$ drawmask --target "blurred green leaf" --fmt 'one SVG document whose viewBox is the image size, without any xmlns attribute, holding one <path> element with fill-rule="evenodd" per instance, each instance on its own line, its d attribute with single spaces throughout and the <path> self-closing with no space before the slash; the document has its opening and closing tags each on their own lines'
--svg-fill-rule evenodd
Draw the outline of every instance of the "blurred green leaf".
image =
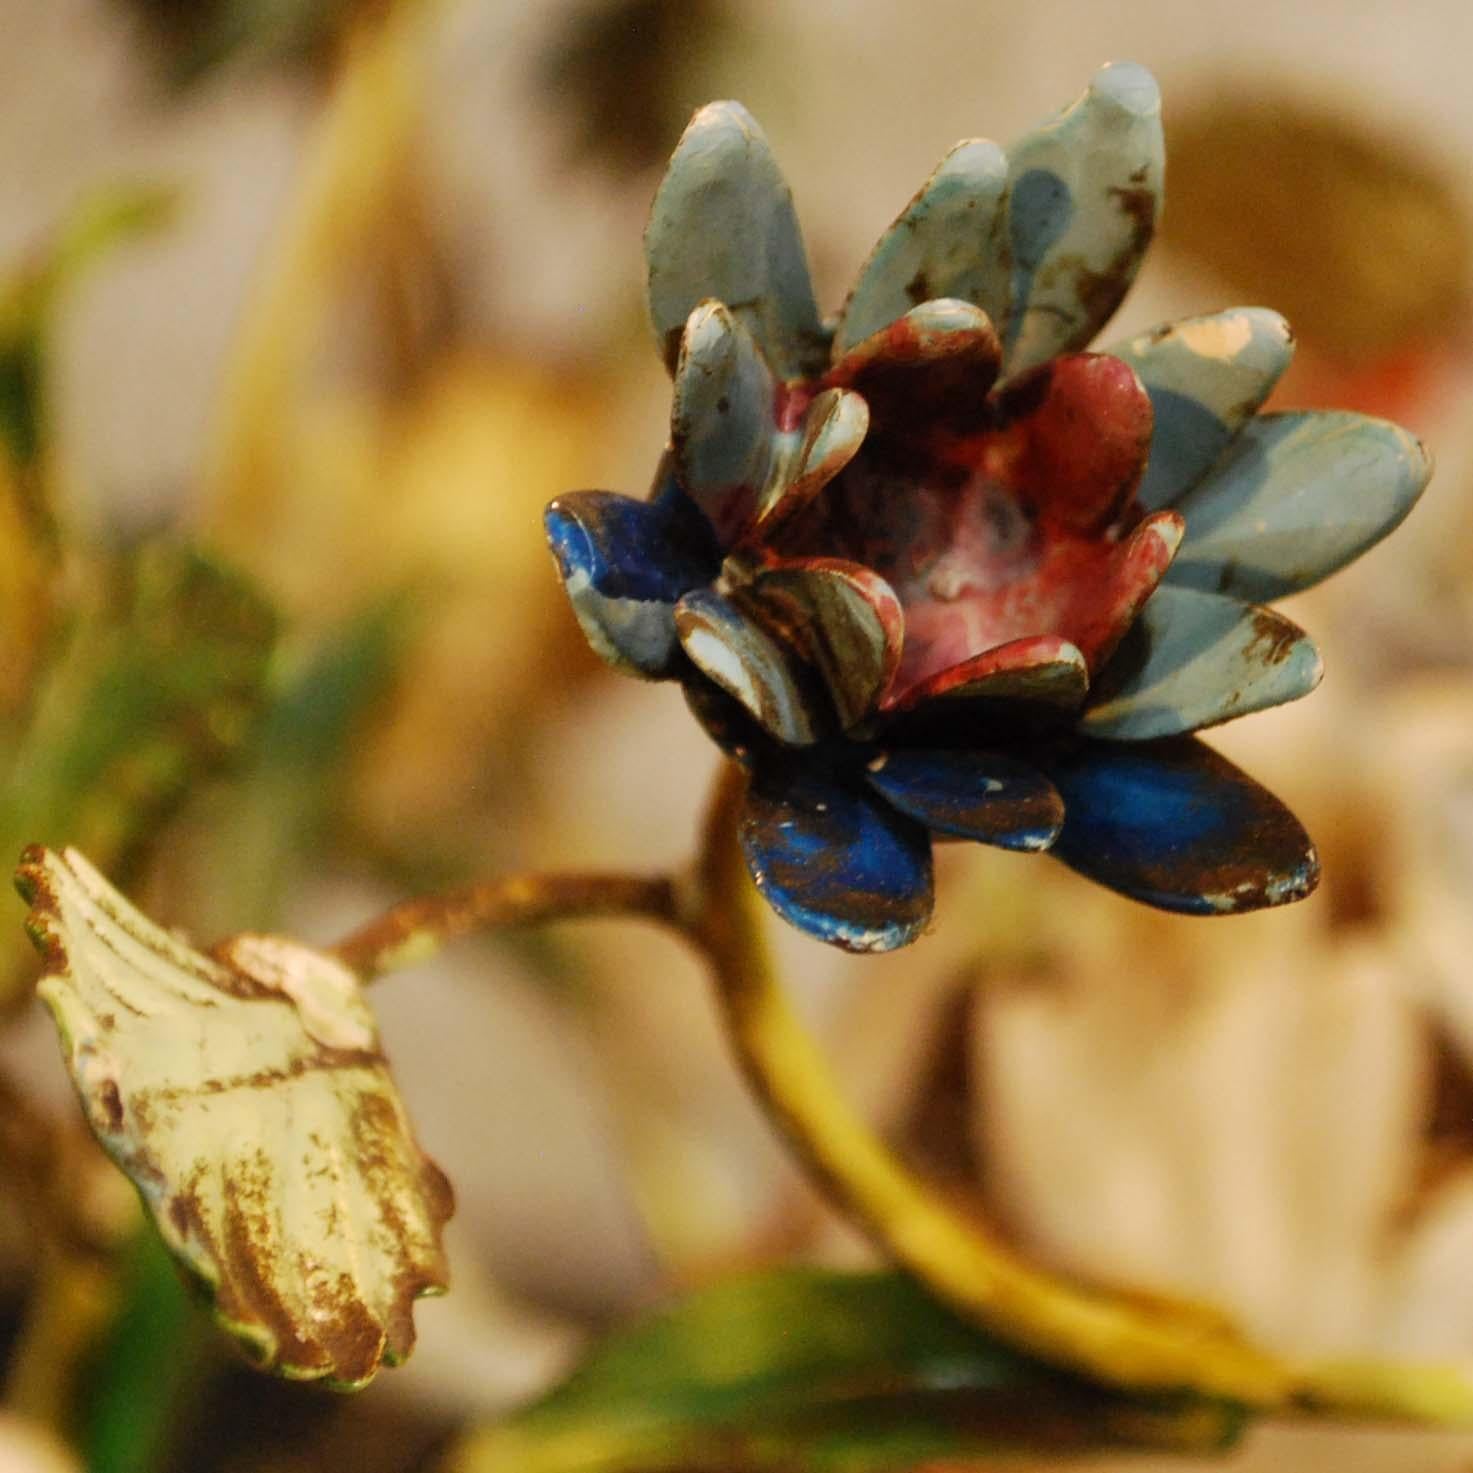
<svg viewBox="0 0 1473 1473">
<path fill-rule="evenodd" d="M 188 913 L 203 932 L 221 934 L 246 926 L 275 926 L 284 900 L 305 864 L 321 864 L 321 848 L 349 771 L 352 741 L 397 674 L 414 610 L 408 598 L 395 596 L 373 602 L 297 657 L 285 653 L 276 692 L 232 780 L 193 803 L 186 821 L 191 839 L 185 872 L 170 876 L 172 890 L 189 893 Z"/>
<path fill-rule="evenodd" d="M 98 261 L 112 246 L 155 227 L 168 217 L 174 196 L 160 189 L 134 186 L 103 189 L 91 193 L 25 263 L 0 279 L 0 715 L 16 718 L 33 693 L 38 670 L 52 654 L 58 627 L 64 623 L 70 587 L 63 573 L 68 549 L 58 526 L 58 496 L 53 480 L 52 430 L 47 399 L 48 360 L 59 301 L 80 273 Z"/>
<path fill-rule="evenodd" d="M 83 1390 L 81 1441 L 86 1450 L 88 1473 L 146 1473 L 159 1467 L 176 1428 L 183 1391 L 196 1367 L 198 1318 L 192 1313 L 184 1286 L 155 1231 L 141 1225 L 133 1240 L 121 1274 L 123 1307 L 89 1368 Z"/>
<path fill-rule="evenodd" d="M 907 1277 L 896 1273 L 853 1275 L 806 1269 L 784 1269 L 707 1288 L 607 1339 L 560 1389 L 510 1421 L 472 1435 L 446 1465 L 455 1473 L 889 1473 L 926 1466 L 983 1466 L 1002 1455 L 1128 1446 L 1215 1451 L 1228 1449 L 1241 1431 L 1245 1414 L 1233 1405 L 1193 1397 L 1131 1398 L 1062 1375 L 1020 1356 L 950 1314 Z"/>
<path fill-rule="evenodd" d="M 0 852 L 17 853 L 27 843 L 77 843 L 111 872 L 127 871 L 191 787 L 239 752 L 263 709 L 277 622 L 272 610 L 246 578 L 188 546 L 160 540 L 110 562 L 66 631 L 63 647 L 41 681 L 28 726 L 16 738 L 0 780 Z M 16 985 L 23 949 L 0 944 L 0 997 Z"/>
<path fill-rule="evenodd" d="M 0 441 L 18 468 L 28 469 L 38 458 L 45 438 L 45 354 L 59 296 L 114 246 L 159 228 L 171 218 L 176 200 L 174 191 L 149 185 L 116 185 L 97 190 L 84 199 L 34 257 L 0 285 Z"/>
</svg>

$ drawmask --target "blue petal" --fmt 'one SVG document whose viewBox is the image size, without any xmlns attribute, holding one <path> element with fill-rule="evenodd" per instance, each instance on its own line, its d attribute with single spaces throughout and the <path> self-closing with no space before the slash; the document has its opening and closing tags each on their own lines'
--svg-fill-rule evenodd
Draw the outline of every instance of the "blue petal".
<svg viewBox="0 0 1473 1473">
<path fill-rule="evenodd" d="M 655 679 L 670 674 L 677 654 L 674 606 L 687 591 L 711 580 L 719 570 L 720 554 L 706 520 L 677 489 L 668 484 L 663 492 L 647 503 L 610 492 L 573 492 L 550 503 L 544 515 L 547 536 L 576 616 L 593 649 L 613 666 Z"/>
<path fill-rule="evenodd" d="M 1414 437 L 1393 423 L 1349 412 L 1330 411 L 1263 415 L 1249 423 L 1236 438 L 1220 466 L 1177 503 L 1188 527 L 1181 552 L 1166 576 L 1167 582 L 1263 602 L 1311 586 L 1353 560 L 1402 522 L 1432 475 L 1430 457 Z"/>
<path fill-rule="evenodd" d="M 725 543 L 730 543 L 750 519 L 772 472 L 776 448 L 775 381 L 752 337 L 723 303 L 707 302 L 694 309 L 686 325 L 675 375 L 671 433 L 672 451 L 679 482 L 710 519 Z"/>
<path fill-rule="evenodd" d="M 1065 826 L 1052 852 L 1080 872 L 1118 892 L 1165 910 L 1204 915 L 1240 913 L 1307 897 L 1319 880 L 1316 851 L 1298 821 L 1277 799 L 1225 759 L 1192 737 L 1147 744 L 1089 743 L 1046 766 L 1065 802 Z"/>
<path fill-rule="evenodd" d="M 1154 427 L 1146 472 L 1136 497 L 1149 511 L 1171 505 L 1209 471 L 1238 430 L 1257 412 L 1293 358 L 1293 339 L 1287 323 L 1278 314 L 1261 308 L 1239 308 L 1164 325 L 1105 351 L 1131 365 L 1149 394 L 1154 412 Z"/>
<path fill-rule="evenodd" d="M 926 830 L 875 797 L 813 771 L 779 767 L 760 770 L 748 794 L 739 837 L 749 869 L 762 895 L 785 920 L 813 937 L 852 951 L 889 951 L 915 939 L 930 918 L 933 900 L 930 842 Z"/>
<path fill-rule="evenodd" d="M 955 145 L 914 199 L 881 238 L 862 271 L 843 312 L 834 347 L 836 358 L 924 301 L 940 298 L 962 299 L 980 307 L 996 324 L 1005 321 L 1009 287 L 1002 236 L 1007 224 L 1002 206 L 1008 163 L 1002 149 L 988 140 L 971 140 Z"/>
<path fill-rule="evenodd" d="M 786 380 L 819 373 L 827 359 L 828 341 L 815 304 L 799 228 L 790 193 L 759 125 L 736 102 L 717 102 L 698 110 L 680 141 L 653 203 L 645 238 L 650 313 L 668 365 L 673 369 L 685 323 L 693 308 L 710 297 L 725 301 L 749 328 L 778 376 Z"/>
<path fill-rule="evenodd" d="M 1114 63 L 1098 71 L 1083 98 L 1009 150 L 1009 241 L 1012 269 L 1010 317 L 1004 337 L 1006 374 L 1014 375 L 1059 354 L 1084 348 L 1109 318 L 1133 280 L 1154 228 L 1161 203 L 1164 153 L 1158 88 L 1148 72 L 1132 63 Z"/>
<path fill-rule="evenodd" d="M 1090 736 L 1133 741 L 1172 736 L 1206 727 L 1300 698 L 1316 688 L 1324 671 L 1318 652 L 1306 633 L 1274 610 L 1191 589 L 1159 586 L 1095 683 L 1082 725 Z"/>
<path fill-rule="evenodd" d="M 937 833 L 1030 852 L 1046 849 L 1055 841 L 1065 816 L 1062 800 L 1050 781 L 1033 767 L 1000 754 L 978 751 L 897 750 L 879 755 L 867 768 L 867 781 L 893 806 Z"/>
<path fill-rule="evenodd" d="M 781 751 L 751 717 L 744 707 L 726 692 L 698 673 L 692 673 L 683 683 L 683 692 L 688 708 L 706 733 L 726 754 L 744 766 L 750 767 L 760 755 Z"/>
<path fill-rule="evenodd" d="M 703 587 L 682 598 L 674 614 L 679 641 L 690 661 L 720 688 L 736 699 L 765 730 L 785 744 L 801 746 L 817 741 L 828 714 L 827 701 L 816 688 L 817 678 L 792 648 L 774 636 L 729 598 Z"/>
</svg>

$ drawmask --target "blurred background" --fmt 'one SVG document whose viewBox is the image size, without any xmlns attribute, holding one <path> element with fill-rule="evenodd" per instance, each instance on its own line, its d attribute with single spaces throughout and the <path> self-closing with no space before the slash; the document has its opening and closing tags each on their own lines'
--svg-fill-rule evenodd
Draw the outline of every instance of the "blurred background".
<svg viewBox="0 0 1473 1473">
<path fill-rule="evenodd" d="M 1299 356 L 1271 407 L 1350 407 L 1399 419 L 1431 444 L 1440 470 L 1403 532 L 1287 611 L 1321 643 L 1329 675 L 1314 698 L 1228 729 L 1218 743 L 1298 811 L 1320 844 L 1327 880 L 1313 900 L 1284 912 L 1210 923 L 1156 916 L 1045 862 L 957 846 L 943 851 L 936 931 L 898 956 L 857 961 L 775 928 L 772 941 L 855 1101 L 907 1158 L 1041 1261 L 1086 1277 L 1189 1293 L 1221 1305 L 1286 1353 L 1473 1358 L 1473 254 L 1470 236 L 1473 8 L 1452 1 L 1242 0 L 1229 7 L 1073 0 L 806 0 L 0 0 L 0 844 L 77 842 L 164 919 L 205 940 L 250 926 L 326 942 L 402 895 L 516 867 L 668 866 L 686 855 L 717 758 L 674 691 L 611 677 L 585 649 L 541 543 L 540 507 L 574 486 L 643 491 L 664 442 L 668 387 L 644 318 L 641 224 L 662 166 L 694 106 L 734 95 L 760 117 L 795 191 L 822 304 L 835 309 L 872 242 L 958 137 L 1011 138 L 1079 93 L 1098 63 L 1127 56 L 1154 69 L 1165 93 L 1169 192 L 1161 237 L 1109 336 L 1238 303 L 1275 306 L 1296 328 Z M 396 1073 L 424 1143 L 456 1183 L 452 1296 L 420 1307 L 416 1358 L 353 1399 L 254 1377 L 215 1340 L 138 1227 L 131 1194 L 84 1140 L 50 1028 L 28 996 L 35 971 L 16 906 L 0 948 L 0 1337 L 0 1468 L 408 1471 L 435 1467 L 469 1430 L 554 1384 L 594 1336 L 671 1293 L 764 1263 L 871 1261 L 790 1167 L 730 1065 L 699 966 L 667 938 L 611 922 L 470 943 L 374 992 Z M 1473 1465 L 1473 1436 L 1300 1427 L 1254 1431 L 1225 1467 L 1454 1473 Z"/>
</svg>

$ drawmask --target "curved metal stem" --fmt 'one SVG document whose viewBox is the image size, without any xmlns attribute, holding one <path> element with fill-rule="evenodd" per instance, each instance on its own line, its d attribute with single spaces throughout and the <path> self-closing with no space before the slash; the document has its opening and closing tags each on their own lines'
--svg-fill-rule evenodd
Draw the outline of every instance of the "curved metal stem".
<svg viewBox="0 0 1473 1473">
<path fill-rule="evenodd" d="M 485 929 L 600 916 L 641 916 L 671 926 L 678 926 L 675 886 L 669 875 L 639 876 L 620 874 L 531 874 L 511 875 L 443 895 L 418 898 L 396 906 L 332 947 L 333 954 L 365 980 L 429 959 L 448 941 Z"/>
<path fill-rule="evenodd" d="M 761 934 L 758 900 L 734 841 L 745 777 L 734 766 L 724 776 L 709 813 L 697 875 L 700 901 L 687 921 L 711 962 L 732 1041 L 745 1073 L 761 1102 L 834 1203 L 860 1223 L 884 1250 L 967 1318 L 1039 1357 L 1109 1383 L 1161 1390 L 1190 1388 L 1259 1406 L 1282 1404 L 1293 1390 L 1290 1370 L 1238 1337 L 1220 1317 L 1186 1306 L 1086 1291 L 1023 1263 L 981 1224 L 959 1213 L 902 1165 L 850 1108 L 772 970 Z"/>
<path fill-rule="evenodd" d="M 1024 1262 L 978 1219 L 961 1213 L 902 1164 L 852 1110 L 772 969 L 762 931 L 763 909 L 740 856 L 737 835 L 746 777 L 732 764 L 717 785 L 694 868 L 688 876 L 518 875 L 396 907 L 334 947 L 335 954 L 366 979 L 430 956 L 449 939 L 489 927 L 602 915 L 640 916 L 678 932 L 707 958 L 736 1057 L 760 1103 L 832 1203 L 866 1230 L 874 1242 L 962 1316 L 1016 1348 L 1105 1384 L 1140 1392 L 1192 1391 L 1263 1409 L 1297 1407 L 1442 1423 L 1473 1421 L 1473 1386 L 1461 1368 L 1357 1361 L 1311 1367 L 1292 1366 L 1248 1342 L 1220 1313 L 1162 1298 L 1084 1287 Z"/>
</svg>

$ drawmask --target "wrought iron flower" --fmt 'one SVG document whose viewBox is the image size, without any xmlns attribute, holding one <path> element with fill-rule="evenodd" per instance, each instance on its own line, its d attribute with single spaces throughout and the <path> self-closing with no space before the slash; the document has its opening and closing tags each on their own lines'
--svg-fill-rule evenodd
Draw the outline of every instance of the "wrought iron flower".
<svg viewBox="0 0 1473 1473">
<path fill-rule="evenodd" d="M 837 320 L 825 324 L 814 301 L 792 199 L 761 131 L 740 105 L 716 102 L 695 115 L 656 194 L 646 238 L 650 310 L 675 385 L 670 445 L 648 501 L 591 491 L 561 496 L 546 513 L 550 541 L 582 628 L 608 662 L 645 677 L 678 679 L 709 733 L 752 771 L 741 837 L 754 880 L 781 915 L 812 935 L 855 950 L 886 950 L 914 939 L 932 911 L 932 835 L 1052 852 L 1077 870 L 1139 901 L 1194 914 L 1239 912 L 1305 897 L 1319 877 L 1315 849 L 1278 800 L 1190 733 L 1309 693 L 1322 671 L 1309 637 L 1262 601 L 1309 587 L 1362 552 L 1405 517 L 1431 473 L 1423 448 L 1396 425 L 1346 412 L 1257 414 L 1289 360 L 1293 337 L 1276 313 L 1247 307 L 1169 324 L 1098 353 L 1083 352 L 1132 282 L 1161 207 L 1163 149 L 1157 86 L 1137 65 L 1102 68 L 1082 98 L 1006 152 L 986 140 L 958 144 L 875 247 Z"/>
</svg>

